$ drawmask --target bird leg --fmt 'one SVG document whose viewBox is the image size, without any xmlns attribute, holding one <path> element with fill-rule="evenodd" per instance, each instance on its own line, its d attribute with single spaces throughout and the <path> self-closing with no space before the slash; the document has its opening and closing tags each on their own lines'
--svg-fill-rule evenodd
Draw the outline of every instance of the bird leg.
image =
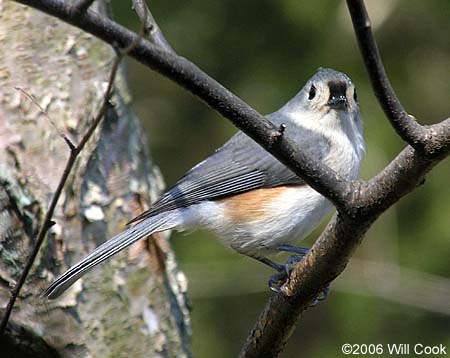
<svg viewBox="0 0 450 358">
<path fill-rule="evenodd" d="M 257 260 L 268 265 L 278 271 L 278 274 L 273 275 L 269 280 L 268 284 L 270 289 L 275 292 L 279 293 L 282 285 L 289 279 L 291 271 L 293 270 L 294 266 L 304 258 L 310 249 L 288 245 L 281 245 L 276 248 L 276 250 L 294 253 L 295 255 L 289 257 L 285 264 L 281 265 L 274 262 L 265 258 Z M 330 289 L 328 284 L 321 293 L 316 297 L 311 306 L 319 304 L 317 303 L 326 299 L 329 293 Z"/>
<path fill-rule="evenodd" d="M 281 245 L 277 247 L 276 246 L 276 250 L 282 251 L 295 253 L 299 255 L 304 256 L 309 252 L 309 249 L 307 248 L 298 247 L 289 245 Z"/>
<path fill-rule="evenodd" d="M 286 265 L 280 264 L 273 261 L 265 257 L 261 257 L 249 255 L 248 256 L 270 267 L 278 272 L 278 274 L 273 275 L 269 280 L 268 284 L 270 289 L 276 292 L 279 292 L 279 287 L 281 287 L 284 282 L 286 282 L 289 277 L 289 272 L 286 271 Z"/>
<path fill-rule="evenodd" d="M 253 258 L 266 265 L 279 272 L 284 272 L 285 270 L 285 265 L 279 264 L 265 257 L 264 257 L 248 256 L 252 258 Z"/>
</svg>

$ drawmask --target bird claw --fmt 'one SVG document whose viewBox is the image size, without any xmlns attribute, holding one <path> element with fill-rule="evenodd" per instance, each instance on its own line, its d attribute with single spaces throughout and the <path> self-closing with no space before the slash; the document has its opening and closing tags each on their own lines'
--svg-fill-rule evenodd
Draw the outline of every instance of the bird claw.
<svg viewBox="0 0 450 358">
<path fill-rule="evenodd" d="M 314 307 L 320 302 L 324 300 L 328 297 L 330 291 L 330 287 L 328 284 L 324 289 L 324 290 L 319 293 L 319 294 L 314 300 L 310 306 L 310 307 Z"/>
<path fill-rule="evenodd" d="M 292 256 L 288 258 L 288 259 L 284 265 L 284 271 L 280 271 L 280 272 L 270 277 L 268 284 L 269 288 L 274 292 L 279 293 L 282 291 L 281 288 L 289 279 L 292 271 L 296 264 L 302 260 L 306 254 L 302 252 Z M 330 291 L 330 287 L 328 284 L 319 294 L 314 300 L 310 307 L 314 307 L 320 302 L 324 300 L 328 297 Z"/>
<path fill-rule="evenodd" d="M 290 277 L 290 274 L 293 269 L 297 263 L 301 261 L 304 257 L 306 255 L 294 255 L 290 257 L 289 257 L 284 266 L 288 277 Z"/>
<path fill-rule="evenodd" d="M 268 280 L 268 285 L 271 290 L 277 293 L 281 293 L 281 287 L 282 287 L 284 283 L 286 283 L 289 278 L 289 274 L 285 272 L 282 271 L 270 277 L 269 282 Z"/>
<path fill-rule="evenodd" d="M 294 255 L 288 258 L 287 262 L 283 266 L 284 270 L 270 277 L 268 282 L 269 288 L 273 291 L 278 293 L 281 292 L 281 287 L 286 283 L 290 276 L 290 274 L 294 267 L 296 263 L 297 263 L 303 259 L 304 255 L 300 254 L 301 255 Z"/>
</svg>

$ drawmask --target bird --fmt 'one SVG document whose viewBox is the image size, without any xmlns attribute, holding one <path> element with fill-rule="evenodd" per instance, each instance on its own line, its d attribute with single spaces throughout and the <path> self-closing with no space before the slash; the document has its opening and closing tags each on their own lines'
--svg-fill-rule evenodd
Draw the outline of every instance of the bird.
<svg viewBox="0 0 450 358">
<path fill-rule="evenodd" d="M 55 280 L 44 292 L 45 297 L 53 299 L 59 296 L 92 268 L 141 239 L 155 233 L 173 229 L 180 231 L 202 228 L 212 231 L 225 246 L 268 265 L 285 276 L 285 265 L 275 262 L 267 257 L 277 252 L 286 251 L 294 253 L 300 260 L 308 250 L 294 245 L 313 231 L 333 210 L 332 203 L 309 186 L 298 176 L 240 130 L 211 155 L 192 168 L 154 202 L 150 209 L 131 220 L 125 230 L 99 246 Z M 366 151 L 362 121 L 355 85 L 346 74 L 329 68 L 319 68 L 298 93 L 277 111 L 266 116 L 269 121 L 284 129 L 284 134 L 295 143 L 301 143 L 301 147 L 308 156 L 327 165 L 345 179 L 352 180 L 359 178 L 360 167 Z M 276 291 L 276 275 L 268 283 Z"/>
</svg>

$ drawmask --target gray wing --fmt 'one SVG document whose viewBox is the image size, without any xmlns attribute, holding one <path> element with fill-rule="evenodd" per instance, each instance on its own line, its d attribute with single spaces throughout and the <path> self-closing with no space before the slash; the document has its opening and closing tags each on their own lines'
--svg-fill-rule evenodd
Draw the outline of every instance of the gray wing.
<svg viewBox="0 0 450 358">
<path fill-rule="evenodd" d="M 261 188 L 267 188 L 288 185 L 305 185 L 305 182 L 242 132 L 238 132 L 222 147 L 209 157 L 191 169 L 172 187 L 157 200 L 150 209 L 128 223 L 132 223 L 160 213 L 182 207 L 186 207 L 207 200 L 217 200 L 229 196 L 234 195 Z M 329 145 L 323 136 L 306 129 L 288 125 L 286 131 L 290 138 L 302 141 L 302 146 L 309 151 L 314 150 L 314 156 L 320 161 L 329 151 Z"/>
</svg>

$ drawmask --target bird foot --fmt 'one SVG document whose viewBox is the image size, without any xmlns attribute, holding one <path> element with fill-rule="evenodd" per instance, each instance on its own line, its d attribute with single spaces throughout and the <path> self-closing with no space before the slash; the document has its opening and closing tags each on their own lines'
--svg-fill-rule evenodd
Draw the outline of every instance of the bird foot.
<svg viewBox="0 0 450 358">
<path fill-rule="evenodd" d="M 283 271 L 271 276 L 268 282 L 268 285 L 271 290 L 277 293 L 281 293 L 281 287 L 282 287 L 284 283 L 286 283 L 289 278 L 289 275 L 285 272 Z"/>
<path fill-rule="evenodd" d="M 315 306 L 320 302 L 324 300 L 328 297 L 330 291 L 330 287 L 328 284 L 324 289 L 324 290 L 319 293 L 319 294 L 310 305 L 310 307 L 314 307 Z"/>
<path fill-rule="evenodd" d="M 289 279 L 292 271 L 296 264 L 302 260 L 308 252 L 307 249 L 298 248 L 297 255 L 290 256 L 284 265 L 284 270 L 278 270 L 280 272 L 270 277 L 268 284 L 269 288 L 273 291 L 279 293 L 281 292 L 281 288 Z M 314 300 L 310 307 L 316 306 L 319 302 L 325 300 L 328 296 L 330 291 L 330 287 L 328 284 L 324 289 Z M 294 250 L 288 250 L 292 252 Z M 282 251 L 287 251 L 286 249 Z"/>
<path fill-rule="evenodd" d="M 290 274 L 296 264 L 304 258 L 304 254 L 300 254 L 298 255 L 294 255 L 289 257 L 285 264 L 281 266 L 278 273 L 270 277 L 268 284 L 271 290 L 278 293 L 281 292 L 281 288 L 285 282 L 286 283 L 290 276 Z"/>
</svg>

